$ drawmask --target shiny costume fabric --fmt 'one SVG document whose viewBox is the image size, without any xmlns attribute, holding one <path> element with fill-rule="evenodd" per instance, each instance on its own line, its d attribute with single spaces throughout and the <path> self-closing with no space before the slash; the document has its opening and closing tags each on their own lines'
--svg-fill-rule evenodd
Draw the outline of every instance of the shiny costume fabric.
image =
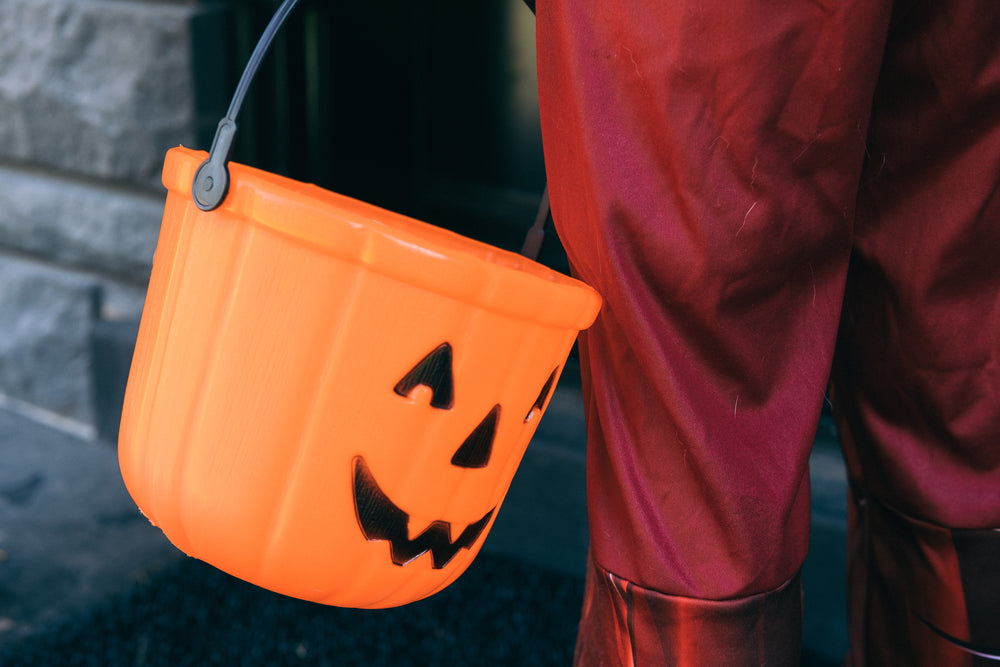
<svg viewBox="0 0 1000 667">
<path fill-rule="evenodd" d="M 538 69 L 544 145 L 554 220 L 575 274 L 598 289 L 606 300 L 600 317 L 580 339 L 588 428 L 588 495 L 592 560 L 577 650 L 577 664 L 797 665 L 801 615 L 798 575 L 809 544 L 809 451 L 830 380 L 851 480 L 849 601 L 853 665 L 975 664 L 1000 648 L 1000 440 L 1000 12 L 994 2 L 631 0 L 539 0 L 537 7 Z"/>
</svg>

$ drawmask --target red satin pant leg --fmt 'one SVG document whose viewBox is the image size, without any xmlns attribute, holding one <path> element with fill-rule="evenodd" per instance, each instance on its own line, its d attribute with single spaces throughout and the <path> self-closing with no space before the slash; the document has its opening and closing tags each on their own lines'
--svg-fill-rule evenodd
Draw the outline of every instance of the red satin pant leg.
<svg viewBox="0 0 1000 667">
<path fill-rule="evenodd" d="M 994 2 L 898 2 L 891 27 L 884 64 L 873 107 L 868 160 L 857 211 L 855 253 L 849 276 L 835 376 L 835 408 L 843 416 L 841 432 L 852 483 L 850 558 L 851 665 L 939 665 L 1000 664 L 1000 427 L 1000 12 Z"/>
<path fill-rule="evenodd" d="M 850 122 L 865 136 L 865 96 L 885 11 L 862 4 L 823 18 L 763 16 L 750 8 L 576 4 L 540 3 L 539 36 L 543 118 L 556 213 L 574 268 L 604 292 L 608 306 L 582 346 L 590 402 L 592 526 L 595 544 L 578 654 L 580 662 L 788 664 L 796 643 L 795 578 L 768 588 L 795 571 L 804 549 L 802 453 L 818 382 L 829 359 L 829 329 L 843 272 L 842 237 L 852 218 Z M 837 397 L 856 502 L 851 515 L 852 661 L 856 664 L 965 664 L 997 651 L 998 595 L 997 362 L 997 112 L 996 13 L 990 5 L 899 3 L 875 110 L 838 364 Z M 813 298 L 803 298 L 801 262 L 807 263 Z M 736 394 L 730 420 L 722 398 Z"/>
<path fill-rule="evenodd" d="M 853 219 L 869 113 L 890 12 L 881 2 L 788 3 L 697 0 L 541 0 L 537 5 L 540 94 L 544 141 L 554 217 L 575 273 L 601 291 L 606 303 L 596 323 L 581 339 L 588 426 L 588 488 L 592 562 L 577 654 L 578 664 L 797 664 L 801 618 L 797 576 L 807 550 L 809 513 L 808 457 L 829 375 L 851 248 Z"/>
</svg>

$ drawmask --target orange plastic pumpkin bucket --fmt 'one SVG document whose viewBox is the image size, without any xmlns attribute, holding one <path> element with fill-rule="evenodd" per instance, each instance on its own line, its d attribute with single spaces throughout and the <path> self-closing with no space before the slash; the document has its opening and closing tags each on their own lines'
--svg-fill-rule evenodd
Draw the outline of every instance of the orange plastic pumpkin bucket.
<svg viewBox="0 0 1000 667">
<path fill-rule="evenodd" d="M 215 158 L 177 147 L 168 153 L 162 174 L 168 197 L 123 410 L 119 447 L 120 468 L 128 490 L 144 514 L 181 550 L 249 582 L 291 596 L 338 606 L 387 607 L 418 600 L 445 587 L 467 568 L 484 541 L 579 330 L 593 323 L 601 298 L 589 287 L 522 257 L 379 208 L 246 166 L 227 165 L 228 189 L 216 208 L 195 202 L 196 175 Z"/>
</svg>

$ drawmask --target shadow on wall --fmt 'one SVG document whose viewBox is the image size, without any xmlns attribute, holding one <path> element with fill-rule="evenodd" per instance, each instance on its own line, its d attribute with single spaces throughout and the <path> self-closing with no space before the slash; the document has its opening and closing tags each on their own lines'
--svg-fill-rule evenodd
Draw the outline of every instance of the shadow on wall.
<svg viewBox="0 0 1000 667">
<path fill-rule="evenodd" d="M 129 371 L 139 326 L 136 321 L 121 321 L 97 320 L 91 334 L 91 365 L 97 438 L 110 443 L 116 443 Z"/>
</svg>

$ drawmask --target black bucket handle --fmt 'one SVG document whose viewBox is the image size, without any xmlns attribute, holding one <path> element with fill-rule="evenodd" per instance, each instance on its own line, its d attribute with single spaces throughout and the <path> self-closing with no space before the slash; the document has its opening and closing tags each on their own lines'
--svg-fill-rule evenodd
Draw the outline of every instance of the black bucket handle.
<svg viewBox="0 0 1000 667">
<path fill-rule="evenodd" d="M 275 36 L 300 0 L 284 0 L 269 22 L 257 44 L 242 74 L 226 115 L 219 123 L 207 158 L 197 169 L 192 186 L 192 197 L 198 208 L 207 212 L 215 209 L 222 204 L 228 194 L 230 178 L 227 165 L 229 160 L 237 128 L 236 120 L 250 86 Z M 546 223 L 549 217 L 549 201 L 547 187 L 543 193 L 534 224 L 529 230 L 520 254 L 536 261 L 540 253 Z"/>
<path fill-rule="evenodd" d="M 269 22 L 244 70 L 225 117 L 219 122 L 208 157 L 197 169 L 192 186 L 192 193 L 195 204 L 203 211 L 211 211 L 221 205 L 228 193 L 229 183 L 228 163 L 237 129 L 236 120 L 248 90 L 265 55 L 278 31 L 299 0 L 284 0 Z"/>
</svg>

